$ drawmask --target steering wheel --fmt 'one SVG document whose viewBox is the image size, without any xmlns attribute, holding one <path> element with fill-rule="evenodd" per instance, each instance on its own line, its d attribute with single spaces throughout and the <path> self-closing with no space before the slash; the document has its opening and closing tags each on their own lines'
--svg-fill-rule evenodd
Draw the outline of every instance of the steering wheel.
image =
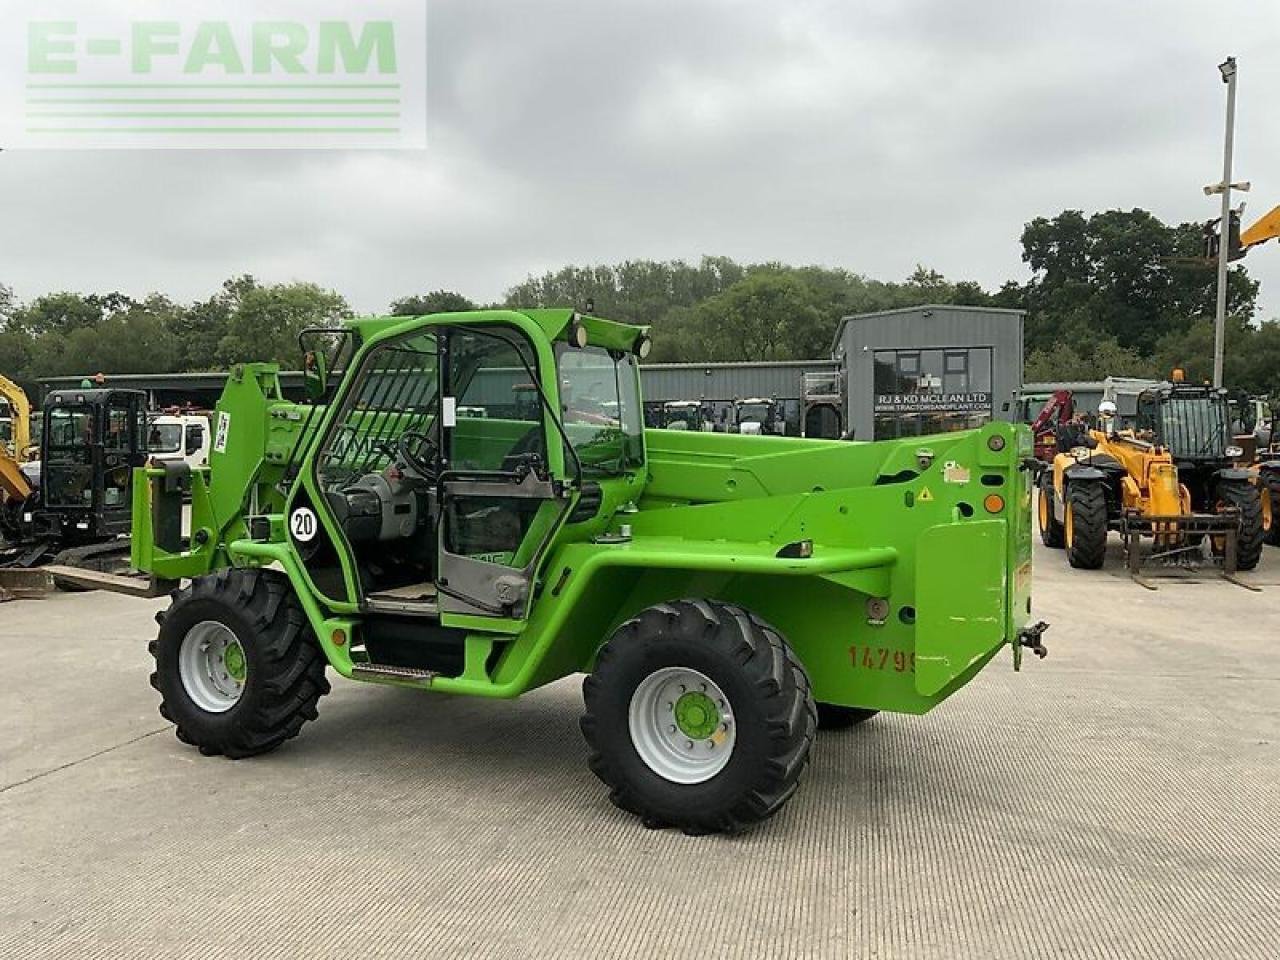
<svg viewBox="0 0 1280 960">
<path fill-rule="evenodd" d="M 437 476 L 435 461 L 438 449 L 434 440 L 426 433 L 410 430 L 401 434 L 396 442 L 396 452 L 399 458 L 421 477 L 433 482 Z"/>
</svg>

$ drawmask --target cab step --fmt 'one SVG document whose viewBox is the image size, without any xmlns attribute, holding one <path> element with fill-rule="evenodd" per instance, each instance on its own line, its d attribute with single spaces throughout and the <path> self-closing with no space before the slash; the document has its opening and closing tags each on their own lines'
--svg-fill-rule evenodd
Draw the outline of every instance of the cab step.
<svg viewBox="0 0 1280 960">
<path fill-rule="evenodd" d="M 352 675 L 357 678 L 420 681 L 432 682 L 439 672 L 424 669 L 386 664 L 361 662 L 353 664 Z"/>
</svg>

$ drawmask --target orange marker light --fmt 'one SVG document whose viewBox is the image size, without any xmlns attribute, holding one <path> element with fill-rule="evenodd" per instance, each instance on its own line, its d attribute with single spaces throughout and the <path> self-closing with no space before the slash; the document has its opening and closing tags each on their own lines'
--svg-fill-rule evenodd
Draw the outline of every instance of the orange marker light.
<svg viewBox="0 0 1280 960">
<path fill-rule="evenodd" d="M 995 494 L 991 494 L 984 498 L 984 507 L 986 511 L 993 514 L 1001 512 L 1004 508 L 1005 504 L 1004 499 L 999 495 Z"/>
<path fill-rule="evenodd" d="M 331 638 L 334 645 L 340 647 L 346 644 L 347 638 L 345 631 L 341 629 L 335 629 L 332 633 Z"/>
</svg>

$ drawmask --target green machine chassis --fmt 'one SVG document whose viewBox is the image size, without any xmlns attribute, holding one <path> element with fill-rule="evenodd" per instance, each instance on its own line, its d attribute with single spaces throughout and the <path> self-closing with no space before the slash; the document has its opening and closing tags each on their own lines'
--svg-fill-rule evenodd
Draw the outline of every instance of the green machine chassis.
<svg viewBox="0 0 1280 960">
<path fill-rule="evenodd" d="M 857 719 L 882 711 L 923 714 L 965 684 L 1006 644 L 1017 667 L 1023 646 L 1042 654 L 1039 625 L 1031 628 L 1031 433 L 1025 426 L 993 422 L 978 430 L 870 443 L 654 430 L 639 433 L 637 455 L 609 475 L 586 481 L 572 445 L 558 362 L 582 340 L 617 357 L 639 352 L 646 330 L 561 310 L 484 312 L 356 321 L 349 329 L 354 354 L 335 387 L 315 404 L 286 401 L 274 365 L 248 364 L 234 369 L 216 411 L 210 465 L 186 475 L 141 469 L 134 482 L 133 563 L 158 581 L 197 580 L 236 568 L 272 568 L 283 578 L 325 662 L 344 677 L 456 694 L 508 699 L 577 672 L 596 673 L 606 641 L 645 627 L 647 612 L 660 609 L 670 625 L 691 613 L 673 603 L 698 602 L 708 624 L 738 616 L 741 631 L 784 646 L 805 678 L 796 697 Z M 545 457 L 534 470 L 505 476 L 504 495 L 539 497 L 532 522 L 520 547 L 508 556 L 441 556 L 436 600 L 402 616 L 390 614 L 363 581 L 360 561 L 330 505 L 323 474 L 342 424 L 358 423 L 360 380 L 390 345 L 438 331 L 442 359 L 450 332 L 478 330 L 527 343 L 541 409 Z M 453 649 L 446 666 L 396 667 L 374 663 L 364 634 L 390 617 Z M 314 512 L 328 559 L 323 578 L 290 527 L 299 508 Z M 452 490 L 480 496 L 491 476 L 448 472 L 433 479 L 442 512 Z M 702 699 L 683 697 L 675 709 L 677 738 L 714 720 Z M 191 498 L 189 533 L 177 521 L 186 492 Z M 751 820 L 739 810 L 730 821 L 696 822 L 711 829 Z"/>
</svg>

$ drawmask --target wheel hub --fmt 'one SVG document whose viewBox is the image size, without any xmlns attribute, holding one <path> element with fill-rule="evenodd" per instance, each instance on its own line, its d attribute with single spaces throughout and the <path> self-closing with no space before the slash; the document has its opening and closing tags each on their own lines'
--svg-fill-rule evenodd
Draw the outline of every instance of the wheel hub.
<svg viewBox="0 0 1280 960">
<path fill-rule="evenodd" d="M 202 710 L 212 713 L 225 713 L 237 704 L 241 696 L 248 673 L 247 660 L 239 640 L 229 627 L 218 621 L 209 620 L 198 623 L 189 629 L 182 641 L 178 656 L 179 675 L 185 691 L 195 705 Z"/>
<path fill-rule="evenodd" d="M 223 653 L 224 664 L 231 679 L 242 685 L 245 678 L 246 667 L 243 650 L 238 641 L 233 641 L 226 646 Z"/>
<path fill-rule="evenodd" d="M 700 690 L 683 693 L 675 703 L 673 711 L 679 730 L 688 737 L 697 740 L 705 740 L 715 733 L 720 724 L 720 713 L 715 701 Z"/>
<path fill-rule="evenodd" d="M 736 742 L 736 726 L 728 698 L 715 682 L 699 671 L 682 667 L 665 667 L 650 673 L 635 689 L 628 709 L 628 723 L 632 742 L 641 760 L 655 773 L 671 782 L 689 784 L 705 782 L 715 776 L 728 764 Z"/>
</svg>

